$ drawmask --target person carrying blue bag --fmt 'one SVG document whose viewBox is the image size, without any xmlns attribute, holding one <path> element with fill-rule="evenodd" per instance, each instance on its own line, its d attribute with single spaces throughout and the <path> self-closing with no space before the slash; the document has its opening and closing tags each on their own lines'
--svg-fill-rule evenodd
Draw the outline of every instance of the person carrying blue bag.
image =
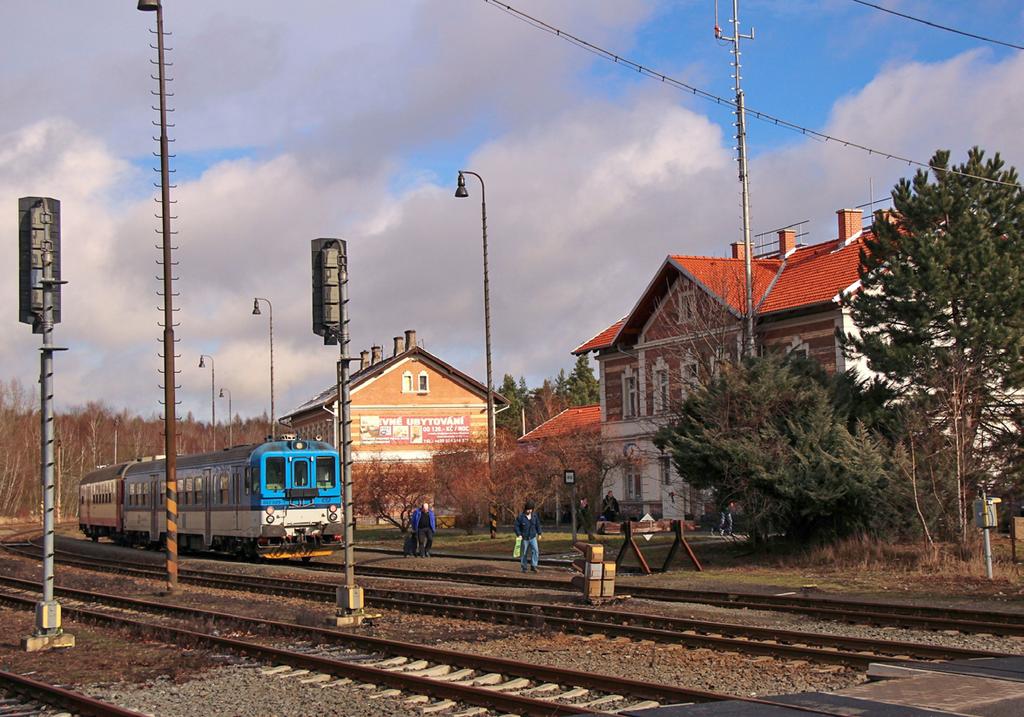
<svg viewBox="0 0 1024 717">
<path fill-rule="evenodd" d="M 536 573 L 539 560 L 539 553 L 538 538 L 542 533 L 539 516 L 537 515 L 533 501 L 526 501 L 523 511 L 517 518 L 514 525 L 515 535 L 522 540 L 520 557 L 522 573 L 527 571 L 528 555 L 530 559 L 530 570 Z"/>
<path fill-rule="evenodd" d="M 421 507 L 417 508 L 411 516 L 411 524 L 412 534 L 417 538 L 417 545 L 416 556 L 430 557 L 433 535 L 436 530 L 436 522 L 435 515 L 428 502 L 424 502 Z"/>
</svg>

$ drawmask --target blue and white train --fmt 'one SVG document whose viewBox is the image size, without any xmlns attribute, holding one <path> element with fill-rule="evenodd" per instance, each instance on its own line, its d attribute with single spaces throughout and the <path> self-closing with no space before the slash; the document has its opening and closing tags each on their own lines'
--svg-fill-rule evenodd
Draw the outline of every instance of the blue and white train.
<svg viewBox="0 0 1024 717">
<path fill-rule="evenodd" d="M 178 540 L 181 550 L 216 551 L 251 557 L 281 558 L 325 556 L 341 547 L 343 536 L 339 455 L 330 445 L 319 441 L 281 440 L 255 445 L 239 446 L 217 452 L 177 457 Z M 165 460 L 161 457 L 102 467 L 84 476 L 79 489 L 79 528 L 94 541 L 104 536 L 124 545 L 158 547 L 166 542 Z"/>
</svg>

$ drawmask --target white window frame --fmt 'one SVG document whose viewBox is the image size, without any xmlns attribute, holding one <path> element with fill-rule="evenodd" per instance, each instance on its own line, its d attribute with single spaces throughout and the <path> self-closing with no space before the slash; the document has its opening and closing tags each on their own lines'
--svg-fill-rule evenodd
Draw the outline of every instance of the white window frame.
<svg viewBox="0 0 1024 717">
<path fill-rule="evenodd" d="M 636 418 L 639 414 L 639 393 L 637 377 L 632 371 L 628 370 L 623 373 L 622 382 L 623 412 L 623 418 Z"/>
<path fill-rule="evenodd" d="M 653 377 L 652 386 L 653 410 L 655 414 L 660 414 L 668 411 L 670 402 L 670 375 L 668 366 L 659 360 L 652 373 Z"/>
<path fill-rule="evenodd" d="M 627 501 L 643 501 L 643 474 L 640 465 L 635 463 L 627 463 L 624 472 L 624 495 Z"/>
<path fill-rule="evenodd" d="M 414 393 L 414 386 L 413 375 L 411 371 L 405 371 L 402 375 L 402 393 Z"/>
<path fill-rule="evenodd" d="M 417 377 L 417 383 L 416 385 L 417 393 L 424 394 L 429 393 L 429 374 L 425 371 L 421 371 Z"/>
</svg>

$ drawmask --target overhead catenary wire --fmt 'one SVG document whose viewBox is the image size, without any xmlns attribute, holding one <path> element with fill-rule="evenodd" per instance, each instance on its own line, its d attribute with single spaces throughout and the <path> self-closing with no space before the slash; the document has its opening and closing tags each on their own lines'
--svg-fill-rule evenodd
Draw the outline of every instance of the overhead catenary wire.
<svg viewBox="0 0 1024 717">
<path fill-rule="evenodd" d="M 609 61 L 636 71 L 637 73 L 716 104 L 738 109 L 735 101 L 681 81 L 574 35 L 498 0 L 482 0 L 485 4 L 498 8 L 513 17 L 535 28 L 543 31 Z M 1023 188 L 1017 183 L 977 175 L 946 167 L 942 167 L 825 133 L 747 106 L 744 112 L 763 122 L 796 132 L 813 139 L 827 143 L 831 142 L 846 148 L 859 150 L 871 155 L 938 172 L 957 175 L 987 183 L 1013 187 L 1019 191 Z"/>
<path fill-rule="evenodd" d="M 904 13 L 864 0 L 852 0 L 852 2 L 890 14 L 937 29 L 986 42 L 1019 50 L 1024 50 L 1024 46 L 983 36 L 940 24 Z"/>
</svg>

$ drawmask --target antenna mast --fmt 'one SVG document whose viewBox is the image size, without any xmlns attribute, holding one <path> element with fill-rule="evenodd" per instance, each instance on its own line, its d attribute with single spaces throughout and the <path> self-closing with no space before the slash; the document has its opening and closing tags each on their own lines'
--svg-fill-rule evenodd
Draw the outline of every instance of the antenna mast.
<svg viewBox="0 0 1024 717">
<path fill-rule="evenodd" d="M 739 29 L 738 0 L 732 2 L 733 9 L 731 22 L 732 28 L 732 37 L 723 35 L 718 22 L 718 8 L 716 0 L 715 5 L 715 26 L 714 30 L 716 39 L 732 43 L 735 97 L 736 133 L 738 157 L 738 169 L 742 198 L 742 220 L 745 278 L 745 297 L 743 355 L 749 357 L 754 355 L 754 312 L 753 307 L 752 248 L 750 228 L 749 191 L 749 182 L 747 164 L 745 103 L 741 82 L 741 60 L 740 39 L 754 40 L 753 27 L 749 35 L 742 34 Z"/>
</svg>

